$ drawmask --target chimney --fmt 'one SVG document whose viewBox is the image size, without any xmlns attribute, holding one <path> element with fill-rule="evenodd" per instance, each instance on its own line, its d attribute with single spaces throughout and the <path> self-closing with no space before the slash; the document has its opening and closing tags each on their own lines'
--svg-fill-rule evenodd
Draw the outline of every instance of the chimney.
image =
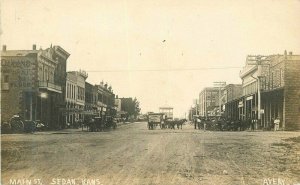
<svg viewBox="0 0 300 185">
<path fill-rule="evenodd" d="M 107 82 L 104 86 L 106 90 L 107 89 L 108 85 Z"/>
<path fill-rule="evenodd" d="M 2 50 L 2 51 L 6 51 L 6 45 L 3 45 Z"/>
<path fill-rule="evenodd" d="M 34 44 L 32 48 L 34 50 L 36 50 L 36 45 Z"/>
<path fill-rule="evenodd" d="M 289 53 L 290 56 L 294 54 L 293 53 L 291 50 Z"/>
</svg>

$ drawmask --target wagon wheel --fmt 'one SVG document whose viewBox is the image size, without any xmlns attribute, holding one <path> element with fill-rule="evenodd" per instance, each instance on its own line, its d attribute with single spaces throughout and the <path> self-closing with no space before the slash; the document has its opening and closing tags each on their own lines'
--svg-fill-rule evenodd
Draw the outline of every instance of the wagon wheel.
<svg viewBox="0 0 300 185">
<path fill-rule="evenodd" d="M 16 133 L 20 133 L 24 131 L 24 125 L 22 121 L 20 120 L 12 120 L 11 123 L 10 122 L 12 132 Z"/>
</svg>

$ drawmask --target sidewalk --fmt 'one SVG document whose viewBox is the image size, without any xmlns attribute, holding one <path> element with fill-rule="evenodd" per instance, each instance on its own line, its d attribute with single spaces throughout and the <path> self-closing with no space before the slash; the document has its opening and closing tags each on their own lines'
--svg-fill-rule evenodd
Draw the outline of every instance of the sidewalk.
<svg viewBox="0 0 300 185">
<path fill-rule="evenodd" d="M 81 127 L 77 129 L 73 128 L 63 129 L 61 130 L 39 131 L 34 132 L 34 134 L 66 134 L 77 133 L 88 132 L 87 128 L 85 127 L 82 129 Z M 117 123 L 117 130 L 120 127 L 124 126 L 122 125 L 127 125 L 131 123 L 132 122 L 128 122 L 122 123 L 124 122 L 121 122 Z"/>
</svg>

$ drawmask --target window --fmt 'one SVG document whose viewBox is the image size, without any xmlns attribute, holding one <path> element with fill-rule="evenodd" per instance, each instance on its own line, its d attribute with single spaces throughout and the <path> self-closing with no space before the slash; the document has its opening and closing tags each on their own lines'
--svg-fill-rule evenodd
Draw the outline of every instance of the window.
<svg viewBox="0 0 300 185">
<path fill-rule="evenodd" d="M 39 67 L 38 74 L 38 78 L 41 82 L 43 79 L 43 68 L 41 67 Z"/>
<path fill-rule="evenodd" d="M 274 77 L 274 73 L 272 71 L 271 76 L 271 87 L 273 90 L 274 81 L 273 83 Z"/>
<path fill-rule="evenodd" d="M 73 85 L 71 83 L 71 99 L 75 98 L 72 96 L 74 95 L 73 90 Z"/>
<path fill-rule="evenodd" d="M 81 99 L 80 96 L 80 87 L 78 87 L 77 92 L 77 98 L 80 99 Z"/>
<path fill-rule="evenodd" d="M 72 90 L 73 94 L 73 99 L 76 99 L 76 95 L 75 97 L 76 93 L 75 90 L 76 90 L 74 85 L 72 85 L 73 91 Z"/>
<path fill-rule="evenodd" d="M 282 86 L 283 84 L 283 70 L 281 68 L 279 72 L 280 72 L 280 76 L 279 79 L 280 77 L 279 81 L 279 85 Z"/>
<path fill-rule="evenodd" d="M 8 83 L 9 81 L 9 75 L 5 75 L 4 78 L 4 83 Z"/>
<path fill-rule="evenodd" d="M 68 97 L 68 83 L 66 81 L 66 83 L 65 87 L 66 85 L 65 90 L 65 95 L 67 99 Z"/>
<path fill-rule="evenodd" d="M 70 84 L 68 84 L 68 96 L 70 99 Z"/>
<path fill-rule="evenodd" d="M 49 79 L 48 76 L 48 70 L 46 68 L 44 71 L 44 81 L 47 81 Z"/>
</svg>

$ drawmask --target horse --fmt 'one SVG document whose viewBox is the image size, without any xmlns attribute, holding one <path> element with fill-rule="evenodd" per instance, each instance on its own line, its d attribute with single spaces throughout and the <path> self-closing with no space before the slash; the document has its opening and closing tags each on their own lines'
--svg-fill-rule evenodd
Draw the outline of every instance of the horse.
<svg viewBox="0 0 300 185">
<path fill-rule="evenodd" d="M 168 128 L 173 129 L 175 129 L 176 122 L 174 121 L 168 121 Z"/>
<path fill-rule="evenodd" d="M 176 125 L 177 125 L 177 129 L 181 128 L 182 129 L 183 122 L 184 123 L 188 120 L 184 119 L 180 119 L 182 120 L 175 121 Z"/>
</svg>

